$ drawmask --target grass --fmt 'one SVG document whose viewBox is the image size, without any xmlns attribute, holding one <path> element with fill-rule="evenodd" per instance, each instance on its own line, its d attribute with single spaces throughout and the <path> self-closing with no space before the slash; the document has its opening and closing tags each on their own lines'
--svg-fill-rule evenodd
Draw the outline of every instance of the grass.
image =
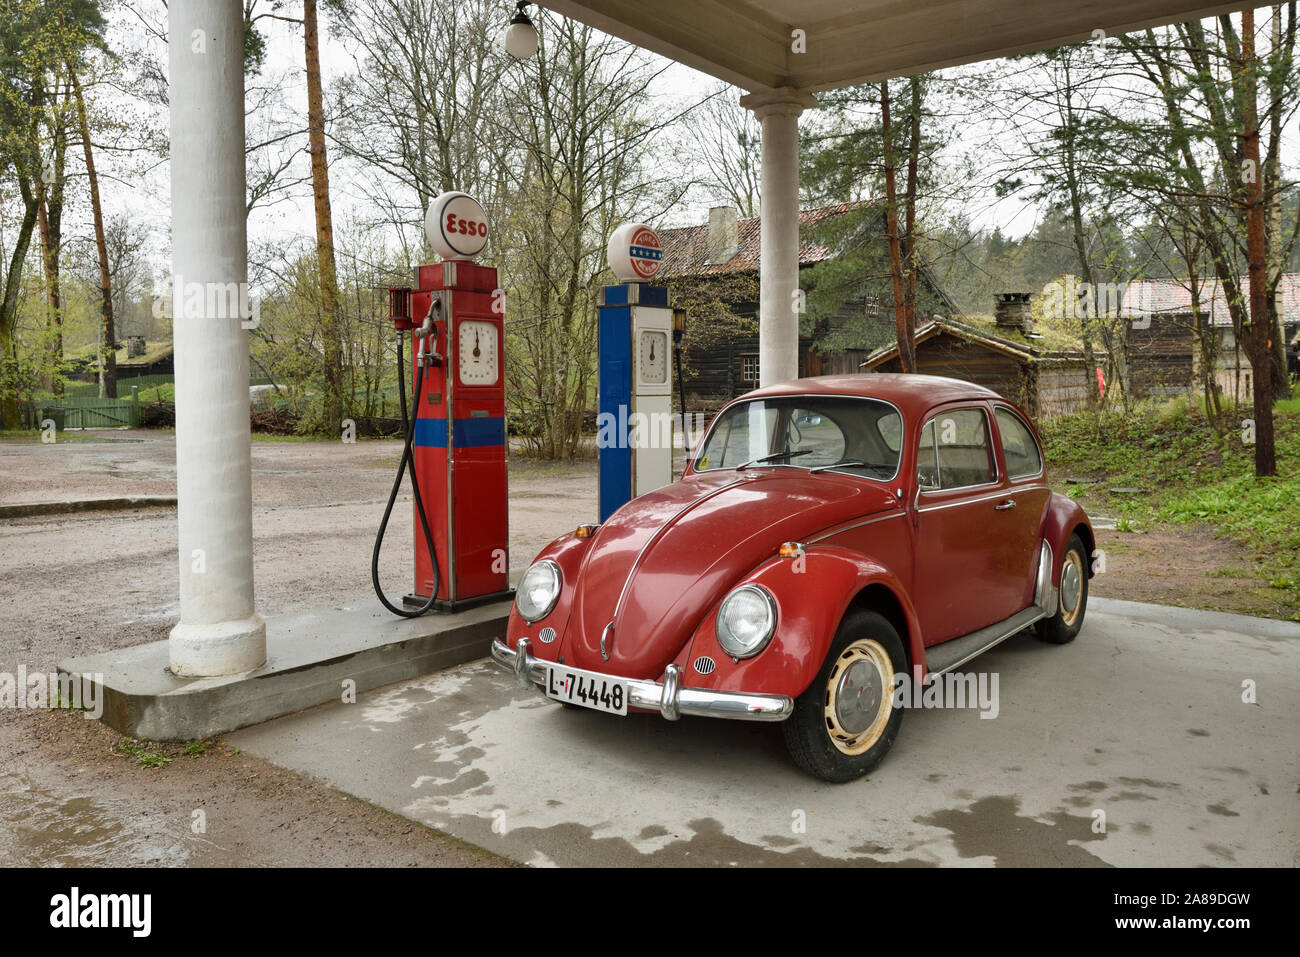
<svg viewBox="0 0 1300 957">
<path fill-rule="evenodd" d="M 166 383 L 138 390 L 138 400 L 143 404 L 161 402 L 175 403 L 175 389 L 174 384 Z M 123 398 L 131 398 L 129 386 L 124 393 L 119 389 L 119 396 Z"/>
<path fill-rule="evenodd" d="M 315 442 L 330 441 L 329 437 L 314 435 L 292 434 L 276 434 L 257 432 L 251 432 L 251 439 L 255 442 Z"/>
<path fill-rule="evenodd" d="M 1141 407 L 1128 417 L 1116 412 L 1085 413 L 1043 423 L 1044 448 L 1055 488 L 1080 500 L 1090 512 L 1115 515 L 1120 532 L 1160 526 L 1209 525 L 1220 535 L 1248 548 L 1255 555 L 1255 569 L 1217 569 L 1212 577 L 1259 577 L 1285 594 L 1280 599 L 1294 621 L 1300 617 L 1300 397 L 1277 403 L 1274 412 L 1277 476 L 1259 479 L 1254 476 L 1253 447 L 1244 443 L 1242 431 L 1235 429 L 1220 437 L 1196 405 L 1181 400 Z M 1145 490 L 1139 495 L 1116 495 L 1108 489 L 1133 486 Z M 1085 476 L 1092 480 L 1086 485 L 1066 485 L 1065 476 Z M 1248 409 L 1228 418 L 1234 424 L 1249 416 Z"/>
<path fill-rule="evenodd" d="M 117 742 L 116 750 L 123 755 L 132 759 L 137 766 L 150 769 L 162 768 L 171 763 L 178 757 L 199 758 L 211 752 L 223 750 L 224 745 L 209 739 L 193 740 L 184 744 L 165 744 L 146 739 L 124 737 Z M 239 749 L 226 749 L 231 754 L 239 754 Z"/>
<path fill-rule="evenodd" d="M 156 743 L 147 739 L 123 738 L 118 744 L 117 748 L 119 752 L 134 759 L 134 763 L 141 767 L 152 769 L 160 768 L 170 763 L 174 759 L 164 753 Z"/>
</svg>

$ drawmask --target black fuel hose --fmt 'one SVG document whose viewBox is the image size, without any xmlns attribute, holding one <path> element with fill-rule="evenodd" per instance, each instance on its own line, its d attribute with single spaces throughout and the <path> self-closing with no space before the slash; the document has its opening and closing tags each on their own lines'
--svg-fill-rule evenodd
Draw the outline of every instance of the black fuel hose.
<svg viewBox="0 0 1300 957">
<path fill-rule="evenodd" d="M 433 539 L 423 503 L 413 462 L 413 443 L 425 368 L 422 362 L 417 365 L 415 388 L 415 417 L 409 417 L 406 400 L 403 337 L 399 331 L 397 346 L 399 395 L 404 435 L 403 451 L 399 467 L 376 537 L 372 554 L 371 573 L 374 590 L 381 603 L 393 614 L 406 618 L 414 618 L 426 614 L 434 605 L 440 585 L 440 571 Z M 429 597 L 424 604 L 415 608 L 407 608 L 394 605 L 386 596 L 380 584 L 378 567 L 382 544 L 391 513 L 397 499 L 404 474 L 408 467 L 418 516 L 432 564 L 432 585 Z"/>
</svg>

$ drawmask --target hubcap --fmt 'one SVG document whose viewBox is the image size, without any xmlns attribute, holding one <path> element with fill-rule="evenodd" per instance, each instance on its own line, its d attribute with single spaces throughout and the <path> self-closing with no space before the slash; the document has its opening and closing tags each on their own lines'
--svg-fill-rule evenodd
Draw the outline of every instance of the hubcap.
<svg viewBox="0 0 1300 957">
<path fill-rule="evenodd" d="M 1079 615 L 1082 591 L 1082 561 L 1077 551 L 1071 551 L 1066 554 L 1061 573 L 1060 596 L 1060 608 L 1063 621 L 1068 626 L 1073 626 Z"/>
<path fill-rule="evenodd" d="M 874 745 L 884 731 L 890 717 L 894 670 L 888 654 L 878 642 L 868 639 L 861 639 L 851 644 L 840 654 L 828 679 L 824 712 L 828 735 L 837 749 L 848 755 L 861 754 Z"/>
</svg>

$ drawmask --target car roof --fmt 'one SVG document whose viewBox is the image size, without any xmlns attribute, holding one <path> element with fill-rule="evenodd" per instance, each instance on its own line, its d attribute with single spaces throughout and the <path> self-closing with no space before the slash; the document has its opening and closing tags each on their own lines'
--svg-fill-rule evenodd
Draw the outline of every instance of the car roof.
<svg viewBox="0 0 1300 957">
<path fill-rule="evenodd" d="M 999 394 L 985 387 L 967 381 L 933 375 L 892 373 L 862 373 L 801 378 L 758 389 L 743 395 L 741 399 L 817 394 L 879 398 L 892 403 L 905 413 L 918 414 L 934 406 L 951 401 L 1001 399 Z"/>
</svg>

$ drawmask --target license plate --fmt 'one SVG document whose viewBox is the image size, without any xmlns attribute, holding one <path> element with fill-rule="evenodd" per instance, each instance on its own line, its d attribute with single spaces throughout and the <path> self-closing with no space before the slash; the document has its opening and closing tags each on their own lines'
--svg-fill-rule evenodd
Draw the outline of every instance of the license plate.
<svg viewBox="0 0 1300 957">
<path fill-rule="evenodd" d="M 607 676 L 559 665 L 549 665 L 545 690 L 547 696 L 558 701 L 618 715 L 626 716 L 629 694 L 627 682 Z"/>
</svg>

